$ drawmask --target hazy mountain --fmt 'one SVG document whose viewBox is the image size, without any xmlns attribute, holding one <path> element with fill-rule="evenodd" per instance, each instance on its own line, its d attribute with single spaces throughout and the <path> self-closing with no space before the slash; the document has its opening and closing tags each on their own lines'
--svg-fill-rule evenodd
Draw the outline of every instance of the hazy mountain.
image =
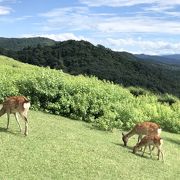
<svg viewBox="0 0 180 180">
<path fill-rule="evenodd" d="M 176 63 L 177 61 L 180 65 L 180 54 L 173 54 L 171 55 L 164 55 L 160 57 L 162 57 L 169 58 L 167 59 L 172 59 L 174 62 L 176 59 Z"/>
<path fill-rule="evenodd" d="M 169 64 L 173 64 L 180 65 L 180 54 L 166 55 L 161 55 L 157 56 L 153 55 L 139 54 L 135 54 L 135 56 L 143 60 L 147 61 L 156 62 Z"/>
</svg>

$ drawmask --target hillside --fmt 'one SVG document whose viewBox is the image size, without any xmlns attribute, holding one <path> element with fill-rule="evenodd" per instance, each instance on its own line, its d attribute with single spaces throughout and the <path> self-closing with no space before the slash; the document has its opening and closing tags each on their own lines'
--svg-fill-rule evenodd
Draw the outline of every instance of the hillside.
<svg viewBox="0 0 180 180">
<path fill-rule="evenodd" d="M 32 108 L 37 110 L 41 110 L 46 112 L 64 116 L 75 119 L 92 123 L 95 128 L 104 130 L 111 131 L 115 128 L 122 129 L 128 129 L 138 122 L 147 121 L 151 121 L 159 123 L 163 129 L 171 132 L 180 133 L 180 103 L 179 99 L 167 94 L 165 96 L 155 95 L 142 89 L 128 89 L 107 81 L 102 81 L 94 77 L 90 77 L 79 75 L 80 76 L 75 76 L 64 73 L 61 71 L 25 64 L 3 56 L 0 56 L 0 88 L 0 103 L 6 96 L 18 95 L 20 94 L 26 96 L 31 100 Z"/>
<path fill-rule="evenodd" d="M 137 137 L 131 138 L 128 144 L 128 148 L 123 147 L 121 139 L 121 131 L 114 131 L 113 133 L 109 133 L 93 129 L 89 124 L 79 121 L 75 121 L 59 116 L 51 115 L 46 113 L 30 111 L 29 114 L 29 136 L 25 137 L 20 133 L 16 122 L 13 116 L 11 117 L 10 128 L 7 132 L 5 129 L 7 120 L 5 115 L 0 118 L 1 155 L 0 164 L 0 179 L 17 179 L 21 180 L 26 179 L 60 179 L 64 180 L 71 179 L 84 179 L 88 180 L 97 179 L 112 179 L 110 180 L 125 179 L 133 180 L 136 179 L 144 179 L 148 180 L 155 179 L 161 180 L 168 179 L 179 180 L 180 155 L 179 144 L 180 140 L 179 135 L 170 133 L 162 132 L 162 136 L 164 140 L 163 148 L 165 155 L 165 162 L 159 161 L 156 160 L 156 149 L 153 153 L 153 158 L 149 158 L 148 149 L 143 159 L 140 155 L 140 151 L 137 155 L 132 154 L 132 148 L 137 141 Z"/>
<path fill-rule="evenodd" d="M 54 45 L 55 43 L 56 42 L 52 40 L 47 38 L 38 37 L 32 38 L 6 38 L 0 37 L 0 48 L 3 48 L 9 50 L 17 51 L 22 49 L 26 47 L 36 47 L 38 44 L 47 46 L 50 45 Z"/>
<path fill-rule="evenodd" d="M 31 47 L 25 48 L 17 52 L 11 51 L 0 51 L 0 53 L 19 60 L 23 62 L 40 66 L 48 66 L 57 69 L 61 69 L 65 72 L 69 73 L 73 75 L 83 74 L 90 75 L 94 75 L 101 79 L 106 79 L 125 86 L 135 86 L 142 87 L 157 93 L 169 93 L 180 97 L 180 69 L 173 66 L 169 66 L 161 64 L 150 62 L 145 62 L 138 59 L 133 55 L 129 53 L 125 52 L 115 52 L 101 45 L 95 46 L 88 42 L 84 41 L 80 41 L 68 40 L 70 41 L 59 42 L 54 45 L 50 46 L 43 46 L 39 45 L 35 48 Z"/>
<path fill-rule="evenodd" d="M 0 55 L 0 100 L 2 101 L 5 97 L 15 95 L 25 95 L 31 100 L 31 110 L 28 115 L 29 123 L 29 135 L 26 137 L 20 134 L 18 126 L 13 116 L 11 116 L 10 125 L 10 129 L 6 131 L 7 116 L 1 117 L 0 126 L 1 145 L 0 176 L 1 179 L 40 179 L 80 179 L 133 179 L 152 179 L 152 173 L 154 179 L 168 179 L 179 180 L 179 134 L 166 133 L 165 130 L 180 133 L 180 102 L 177 98 L 175 103 L 170 106 L 166 103 L 159 103 L 159 97 L 145 91 L 146 94 L 136 97 L 131 94 L 129 89 L 105 81 L 101 81 L 94 77 L 74 76 L 55 70 L 35 66 L 22 63 Z M 137 137 L 131 138 L 128 143 L 128 148 L 124 147 L 121 140 L 121 128 L 129 129 L 136 123 L 146 120 L 154 121 L 160 124 L 163 130 L 161 135 L 164 141 L 163 148 L 165 155 L 165 162 L 156 160 L 156 151 L 153 152 L 153 157 L 151 160 L 147 151 L 144 158 L 140 157 L 141 151 L 136 155 L 132 154 L 132 148 L 137 141 Z M 44 111 L 47 113 L 32 111 L 32 109 Z M 58 115 L 68 116 L 70 119 Z M 106 131 L 100 131 L 96 129 L 102 129 Z M 111 133 L 106 130 L 112 130 Z M 53 113 L 57 115 L 47 114 Z M 71 119 L 81 120 L 77 121 Z"/>
</svg>

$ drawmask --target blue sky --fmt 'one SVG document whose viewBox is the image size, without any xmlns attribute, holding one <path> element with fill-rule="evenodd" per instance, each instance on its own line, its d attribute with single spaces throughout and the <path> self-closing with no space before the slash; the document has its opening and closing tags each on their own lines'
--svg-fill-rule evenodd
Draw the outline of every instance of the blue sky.
<svg viewBox="0 0 180 180">
<path fill-rule="evenodd" d="M 41 36 L 60 41 L 71 39 L 79 40 L 83 39 L 89 41 L 94 44 L 100 44 L 117 51 L 126 51 L 134 53 L 157 54 L 171 54 L 180 53 L 180 0 L 99 0 L 0 0 L 0 37 L 32 37 Z"/>
</svg>

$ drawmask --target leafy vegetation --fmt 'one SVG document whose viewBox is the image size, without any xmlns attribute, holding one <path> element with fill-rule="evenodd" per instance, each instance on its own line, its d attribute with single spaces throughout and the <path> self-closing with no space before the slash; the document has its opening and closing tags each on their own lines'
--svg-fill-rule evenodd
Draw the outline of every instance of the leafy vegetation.
<svg viewBox="0 0 180 180">
<path fill-rule="evenodd" d="M 38 37 L 32 38 L 6 38 L 0 37 L 0 48 L 5 48 L 3 49 L 17 51 L 22 49 L 26 47 L 36 47 L 38 44 L 43 45 L 50 46 L 55 44 L 55 41 L 52 40 L 47 38 Z M 2 52 L 2 49 L 1 50 Z"/>
<path fill-rule="evenodd" d="M 24 49 L 17 52 L 1 50 L 0 53 L 19 60 L 23 62 L 40 66 L 49 66 L 50 68 L 61 69 L 65 72 L 75 75 L 83 74 L 88 76 L 94 75 L 99 78 L 103 80 L 104 79 L 112 81 L 115 83 L 124 85 L 125 86 L 135 86 L 142 87 L 151 91 L 158 93 L 169 93 L 174 95 L 180 97 L 180 69 L 174 69 L 174 66 L 157 64 L 156 63 L 146 62 L 140 60 L 136 57 L 129 53 L 123 52 L 115 52 L 102 46 L 102 45 L 95 46 L 88 42 L 84 41 L 78 41 L 68 40 L 70 41 L 59 42 L 52 46 L 43 46 L 39 45 L 35 48 L 31 47 L 24 48 Z"/>
<path fill-rule="evenodd" d="M 162 103 L 158 102 L 159 95 L 158 97 L 148 92 L 143 95 L 136 97 L 131 94 L 129 90 L 122 87 L 111 82 L 103 81 L 98 80 L 96 77 L 74 76 L 66 74 L 61 71 L 53 70 L 49 68 L 42 68 L 21 63 L 5 57 L 1 57 L 0 60 L 1 65 L 0 70 L 0 86 L 2 87 L 0 90 L 0 100 L 7 96 L 22 94 L 30 98 L 34 109 L 38 109 L 55 114 L 61 115 L 75 119 L 93 123 L 93 125 L 97 128 L 105 130 L 112 130 L 115 128 L 119 128 L 128 129 L 138 122 L 147 121 L 153 121 L 159 123 L 163 129 L 173 132 L 180 133 L 180 101 L 178 100 L 170 106 L 166 103 Z"/>
<path fill-rule="evenodd" d="M 128 88 L 130 92 L 130 93 L 134 95 L 136 97 L 140 96 L 148 94 L 147 93 L 147 91 L 141 88 L 135 87 L 130 87 Z"/>
<path fill-rule="evenodd" d="M 165 103 L 169 104 L 170 105 L 174 104 L 175 102 L 176 104 L 177 98 L 174 97 L 168 94 L 164 94 L 166 95 L 162 95 L 159 99 L 158 97 L 158 102 Z"/>
</svg>

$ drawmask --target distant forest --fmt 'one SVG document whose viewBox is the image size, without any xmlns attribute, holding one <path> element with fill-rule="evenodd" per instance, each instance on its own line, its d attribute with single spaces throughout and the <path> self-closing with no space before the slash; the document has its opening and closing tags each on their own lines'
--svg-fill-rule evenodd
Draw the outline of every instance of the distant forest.
<svg viewBox="0 0 180 180">
<path fill-rule="evenodd" d="M 41 37 L 27 38 L 6 38 L 0 37 L 0 48 L 4 48 L 4 49 L 16 51 L 21 50 L 26 47 L 30 46 L 31 47 L 36 47 L 38 44 L 43 45 L 48 45 L 50 46 L 55 44 L 55 41 L 50 39 Z"/>
<path fill-rule="evenodd" d="M 50 68 L 61 69 L 65 72 L 75 75 L 82 74 L 89 75 L 94 75 L 101 79 L 105 79 L 113 82 L 119 84 L 126 86 L 135 86 L 142 87 L 157 93 L 168 93 L 180 97 L 180 68 L 174 68 L 174 66 L 157 63 L 148 61 L 144 61 L 133 55 L 129 53 L 125 52 L 115 52 L 101 45 L 94 46 L 90 43 L 86 41 L 82 41 L 68 40 L 70 41 L 56 42 L 52 42 L 45 45 L 39 43 L 34 47 L 28 44 L 22 49 L 13 51 L 12 48 L 8 48 L 4 49 L 4 47 L 0 46 L 0 54 L 8 56 L 23 62 L 44 67 L 49 66 Z"/>
</svg>

